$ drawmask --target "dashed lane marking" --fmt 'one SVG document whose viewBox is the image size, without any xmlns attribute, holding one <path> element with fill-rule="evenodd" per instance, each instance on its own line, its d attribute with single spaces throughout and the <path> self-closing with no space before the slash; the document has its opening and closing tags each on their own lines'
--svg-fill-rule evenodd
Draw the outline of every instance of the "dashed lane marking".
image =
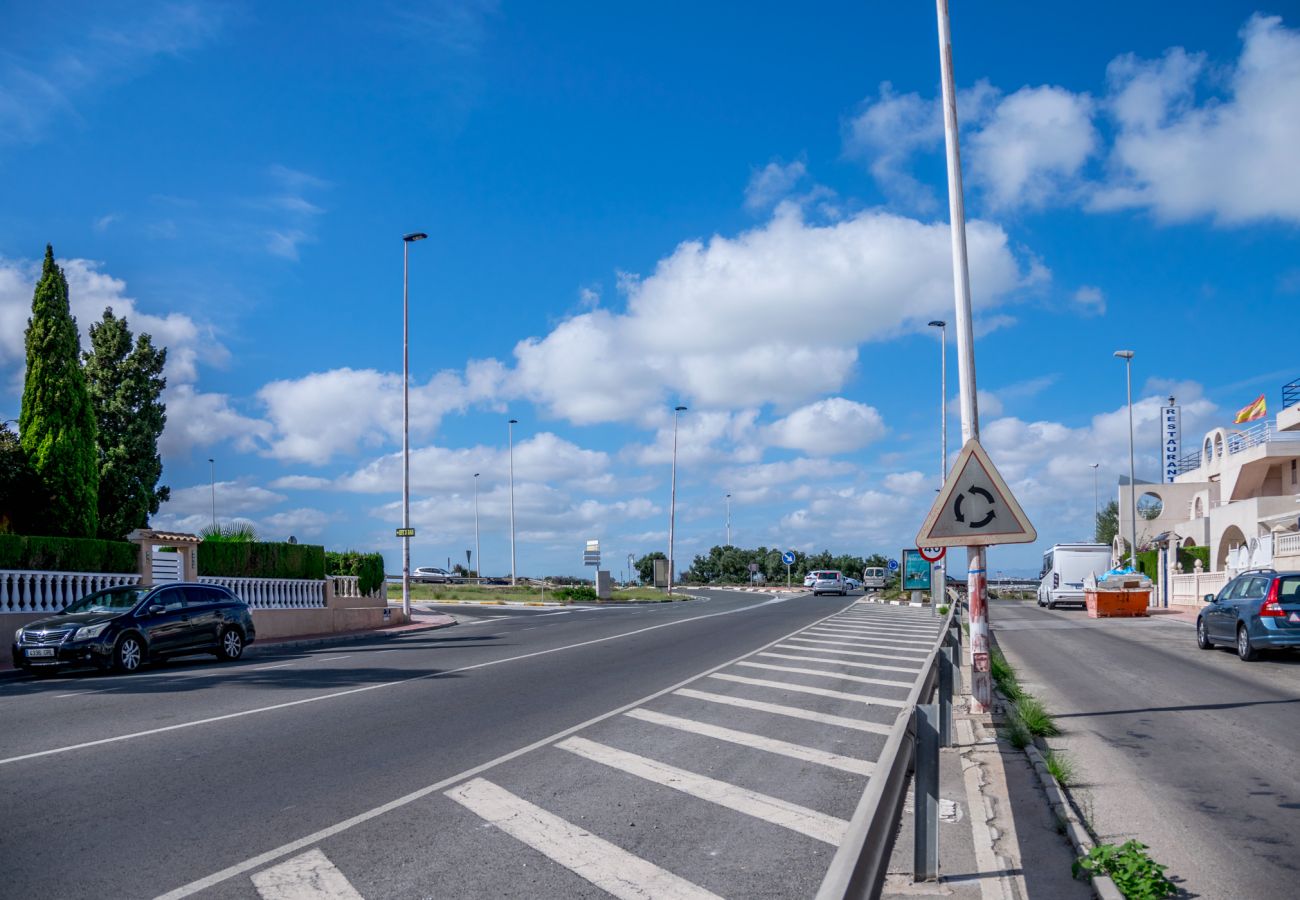
<svg viewBox="0 0 1300 900">
<path fill-rule="evenodd" d="M 736 665 L 766 670 L 817 676 L 864 684 L 898 687 L 910 687 L 913 681 L 905 681 L 867 677 L 835 672 L 826 670 L 744 661 Z"/>
<path fill-rule="evenodd" d="M 797 832 L 835 846 L 841 841 L 849 823 L 845 820 L 734 785 L 579 737 L 572 737 L 556 744 L 557 748 L 564 749 L 588 759 L 726 808 Z"/>
<path fill-rule="evenodd" d="M 714 894 L 554 815 L 482 778 L 477 778 L 446 792 L 447 796 L 518 840 L 620 900 L 722 900 Z"/>
<path fill-rule="evenodd" d="M 320 849 L 314 849 L 252 876 L 251 880 L 263 900 L 363 900 L 362 895 L 357 892 L 342 873 Z"/>
<path fill-rule="evenodd" d="M 842 771 L 869 776 L 875 768 L 873 762 L 804 746 L 751 733 L 718 726 L 695 720 L 669 715 L 646 709 L 639 708 L 625 713 L 628 717 L 727 742 L 837 769 Z"/>
<path fill-rule="evenodd" d="M 677 695 L 698 700 L 810 721 L 843 727 L 859 731 L 888 736 L 892 730 L 892 726 L 854 718 L 823 713 L 792 706 L 718 694 L 687 688 L 682 688 L 673 693 Z"/>
<path fill-rule="evenodd" d="M 865 704 L 903 708 L 907 706 L 906 701 L 887 699 L 784 682 L 750 678 L 722 673 L 713 673 L 707 677 L 749 685 L 834 698 Z"/>
</svg>

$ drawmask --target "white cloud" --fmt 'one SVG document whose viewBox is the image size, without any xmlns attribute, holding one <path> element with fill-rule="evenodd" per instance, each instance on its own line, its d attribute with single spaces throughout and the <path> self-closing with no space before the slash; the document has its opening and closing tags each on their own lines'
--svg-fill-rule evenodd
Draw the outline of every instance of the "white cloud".
<svg viewBox="0 0 1300 900">
<path fill-rule="evenodd" d="M 777 446 L 800 450 L 815 455 L 831 455 L 857 450 L 883 437 L 887 430 L 878 411 L 870 406 L 840 397 L 833 397 L 804 406 L 766 428 L 767 441 Z"/>
<path fill-rule="evenodd" d="M 1300 179 L 1279 176 L 1294 169 L 1295 148 L 1300 145 L 1300 32 L 1284 27 L 1280 18 L 1255 15 L 1241 28 L 1242 53 L 1226 79 L 1226 94 L 1196 101 L 1196 87 L 1209 70 L 1205 58 L 1174 47 L 1158 61 L 1141 60 L 1131 55 L 1118 58 L 1107 69 L 1111 90 L 1109 106 L 1118 126 L 1111 162 L 1113 177 L 1094 200 L 1095 209 L 1150 208 L 1162 220 L 1183 221 L 1207 216 L 1224 226 L 1271 220 L 1300 223 Z"/>
<path fill-rule="evenodd" d="M 569 318 L 544 338 L 531 338 L 518 344 L 511 389 L 575 424 L 644 419 L 647 409 L 665 406 L 669 397 L 685 397 L 699 406 L 732 409 L 769 404 L 792 406 L 839 389 L 854 370 L 859 343 L 889 339 L 951 308 L 950 238 L 947 223 L 925 223 L 872 210 L 830 225 L 806 224 L 797 208 L 784 204 L 769 222 L 735 237 L 683 242 L 648 278 L 627 280 L 628 310 L 620 316 L 603 309 Z M 1000 227 L 974 220 L 968 226 L 968 244 L 976 306 L 987 311 L 1022 285 L 1024 277 Z"/>
<path fill-rule="evenodd" d="M 290 535 L 298 538 L 318 536 L 323 533 L 326 527 L 338 517 L 317 509 L 304 507 L 273 514 L 263 519 L 259 532 L 265 540 L 287 539 Z"/>
<path fill-rule="evenodd" d="M 891 197 L 909 207 L 928 212 L 936 208 L 937 202 L 932 190 L 914 177 L 907 168 L 910 159 L 914 153 L 932 148 L 942 142 L 944 133 L 941 107 L 937 102 L 923 99 L 916 93 L 896 95 L 891 84 L 886 81 L 880 85 L 878 100 L 866 102 L 860 112 L 846 126 L 845 147 L 850 156 L 871 159 L 869 168 L 876 181 Z"/>
<path fill-rule="evenodd" d="M 1082 286 L 1073 295 L 1074 306 L 1089 315 L 1104 315 L 1106 311 L 1106 302 L 1104 294 L 1100 288 L 1093 286 Z"/>
<path fill-rule="evenodd" d="M 1096 148 L 1098 137 L 1092 122 L 1093 102 L 1089 97 L 1049 86 L 1023 88 L 996 103 L 988 117 L 968 139 L 971 183 L 981 187 L 993 208 L 1042 207 L 1059 198 L 1065 189 L 1077 183 L 1080 170 Z"/>
<path fill-rule="evenodd" d="M 330 479 L 314 476 L 290 475 L 278 478 L 269 483 L 272 488 L 291 490 L 318 490 L 330 487 L 332 483 Z"/>
<path fill-rule="evenodd" d="M 165 459 L 173 455 L 188 454 L 194 447 L 209 447 L 228 440 L 240 451 L 251 451 L 264 446 L 271 436 L 271 425 L 261 420 L 243 415 L 231 406 L 230 398 L 223 394 L 198 392 L 193 385 L 183 384 L 173 388 L 169 386 L 163 397 L 168 417 L 164 432 L 159 441 L 159 448 Z"/>
<path fill-rule="evenodd" d="M 892 492 L 905 495 L 911 495 L 925 493 L 933 493 L 934 483 L 937 477 L 923 474 L 917 471 L 911 471 L 904 473 L 893 473 L 886 476 L 883 481 L 885 487 Z"/>
<path fill-rule="evenodd" d="M 282 495 L 259 486 L 239 481 L 216 481 L 215 486 L 215 506 L 218 519 L 223 520 L 232 516 L 254 513 L 283 502 L 286 498 Z M 168 501 L 160 507 L 160 514 L 170 516 L 206 514 L 210 517 L 213 504 L 214 485 L 206 483 L 173 490 Z"/>
<path fill-rule="evenodd" d="M 775 161 L 753 172 L 745 190 L 745 208 L 753 212 L 769 209 L 792 192 L 795 187 L 806 175 L 806 166 L 801 160 L 786 164 Z"/>
</svg>

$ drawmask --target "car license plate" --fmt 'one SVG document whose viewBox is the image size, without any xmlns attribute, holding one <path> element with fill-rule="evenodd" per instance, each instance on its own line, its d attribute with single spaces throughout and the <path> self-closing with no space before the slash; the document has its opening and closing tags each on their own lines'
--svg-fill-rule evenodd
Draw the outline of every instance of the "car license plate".
<svg viewBox="0 0 1300 900">
<path fill-rule="evenodd" d="M 47 657 L 53 657 L 56 651 L 52 648 L 33 648 L 25 650 L 25 654 L 28 658 Z"/>
</svg>

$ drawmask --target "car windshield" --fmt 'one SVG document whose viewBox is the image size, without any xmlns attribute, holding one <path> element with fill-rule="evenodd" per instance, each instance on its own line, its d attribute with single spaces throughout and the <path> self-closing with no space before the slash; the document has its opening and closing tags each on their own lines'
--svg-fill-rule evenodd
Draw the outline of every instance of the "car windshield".
<svg viewBox="0 0 1300 900">
<path fill-rule="evenodd" d="M 124 586 L 95 592 L 72 603 L 64 608 L 63 613 L 86 613 L 116 611 L 124 611 L 132 608 L 149 589 L 140 587 Z"/>
</svg>

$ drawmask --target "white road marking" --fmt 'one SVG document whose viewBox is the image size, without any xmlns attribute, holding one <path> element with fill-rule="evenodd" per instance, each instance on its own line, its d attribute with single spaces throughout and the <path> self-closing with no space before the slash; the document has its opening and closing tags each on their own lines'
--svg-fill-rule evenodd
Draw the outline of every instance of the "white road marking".
<svg viewBox="0 0 1300 900">
<path fill-rule="evenodd" d="M 823 637 L 857 638 L 872 643 L 886 643 L 890 645 L 917 645 L 927 647 L 934 645 L 935 639 L 923 640 L 896 637 L 890 634 L 835 630 L 818 628 L 808 630 L 803 633 Z"/>
<path fill-rule="evenodd" d="M 763 652 L 755 655 L 799 661 L 807 661 L 859 668 L 908 673 L 914 674 L 919 671 L 916 667 L 907 667 L 865 663 L 821 657 L 807 656 L 770 652 Z M 838 652 L 836 651 L 821 651 L 809 647 L 805 652 Z"/>
<path fill-rule="evenodd" d="M 788 638 L 788 640 L 806 643 L 865 648 L 870 647 L 885 650 L 891 650 L 897 653 L 909 653 L 924 656 L 927 652 L 926 650 L 895 647 L 890 645 L 882 645 L 859 641 L 843 641 L 796 637 Z M 871 653 L 862 655 L 871 655 L 886 659 L 905 660 L 913 659 L 913 657 Z M 917 662 L 921 661 L 920 657 L 915 657 Z"/>
<path fill-rule="evenodd" d="M 257 667 L 253 667 L 252 671 L 261 671 L 289 667 L 295 665 L 296 663 L 289 662 L 291 663 L 283 663 Z"/>
<path fill-rule="evenodd" d="M 180 900 L 283 857 L 313 845 L 417 801 L 424 797 L 553 743 L 563 738 L 678 690 L 710 674 L 788 639 L 789 635 L 644 697 L 507 753 L 307 835 L 241 861 L 161 895 L 155 900 Z M 769 600 L 761 604 L 696 617 L 680 622 L 731 614 L 782 600 Z M 504 662 L 541 655 L 569 648 L 555 648 L 499 661 Z M 678 623 L 665 623 L 628 632 L 622 636 L 640 633 Z M 875 731 L 866 722 L 849 725 L 864 731 Z M 466 668 L 478 668 L 497 664 L 490 662 Z M 584 643 L 600 643 L 614 638 L 603 638 Z M 410 680 L 431 677 L 438 673 L 430 673 Z M 830 718 L 815 720 L 831 722 Z M 880 733 L 890 733 L 887 728 Z"/>
<path fill-rule="evenodd" d="M 797 832 L 835 846 L 839 844 L 848 825 L 847 821 L 776 798 L 579 737 L 572 737 L 560 742 L 556 746 L 591 760 L 686 794 Z"/>
<path fill-rule="evenodd" d="M 314 849 L 254 875 L 250 879 L 263 900 L 364 900 L 345 877 L 320 849 Z"/>
<path fill-rule="evenodd" d="M 100 693 L 112 690 L 112 688 L 103 688 L 98 690 L 80 691 L 66 694 L 56 695 L 55 699 L 59 699 L 83 696 Z"/>
<path fill-rule="evenodd" d="M 817 631 L 876 636 L 906 641 L 915 641 L 933 644 L 939 635 L 932 629 L 918 629 L 905 631 L 870 627 L 831 625 L 818 626 Z"/>
<path fill-rule="evenodd" d="M 707 677 L 755 686 L 835 698 L 871 705 L 877 705 L 901 708 L 907 706 L 905 701 L 887 699 L 784 682 L 750 678 L 722 673 L 713 673 Z"/>
<path fill-rule="evenodd" d="M 447 796 L 523 843 L 621 900 L 721 900 L 718 896 L 556 816 L 482 778 L 477 778 L 446 792 Z"/>
<path fill-rule="evenodd" d="M 350 658 L 351 654 L 335 656 L 318 657 L 312 656 L 309 654 L 314 660 L 320 662 L 335 661 L 343 659 Z"/>
<path fill-rule="evenodd" d="M 909 671 L 919 671 L 924 660 L 907 657 L 899 657 L 873 652 L 865 652 L 787 644 L 777 644 L 776 648 L 812 653 L 832 654 L 836 656 L 854 656 L 875 659 L 893 659 L 891 660 L 913 662 L 918 664 Z"/>
<path fill-rule="evenodd" d="M 678 695 L 694 699 L 758 711 L 825 724 L 834 725 L 874 734 L 887 735 L 891 733 L 892 726 L 853 718 L 823 713 L 785 705 L 717 694 L 686 688 L 682 688 L 674 692 Z"/>
<path fill-rule="evenodd" d="M 876 766 L 869 761 L 804 746 L 760 735 L 718 726 L 694 720 L 664 714 L 639 707 L 624 714 L 628 717 L 756 749 L 861 775 L 870 775 Z"/>
<path fill-rule="evenodd" d="M 888 679 L 872 678 L 824 670 L 747 661 L 743 661 L 735 665 L 768 670 L 818 676 L 857 683 L 899 687 L 910 687 L 913 682 Z"/>
</svg>

